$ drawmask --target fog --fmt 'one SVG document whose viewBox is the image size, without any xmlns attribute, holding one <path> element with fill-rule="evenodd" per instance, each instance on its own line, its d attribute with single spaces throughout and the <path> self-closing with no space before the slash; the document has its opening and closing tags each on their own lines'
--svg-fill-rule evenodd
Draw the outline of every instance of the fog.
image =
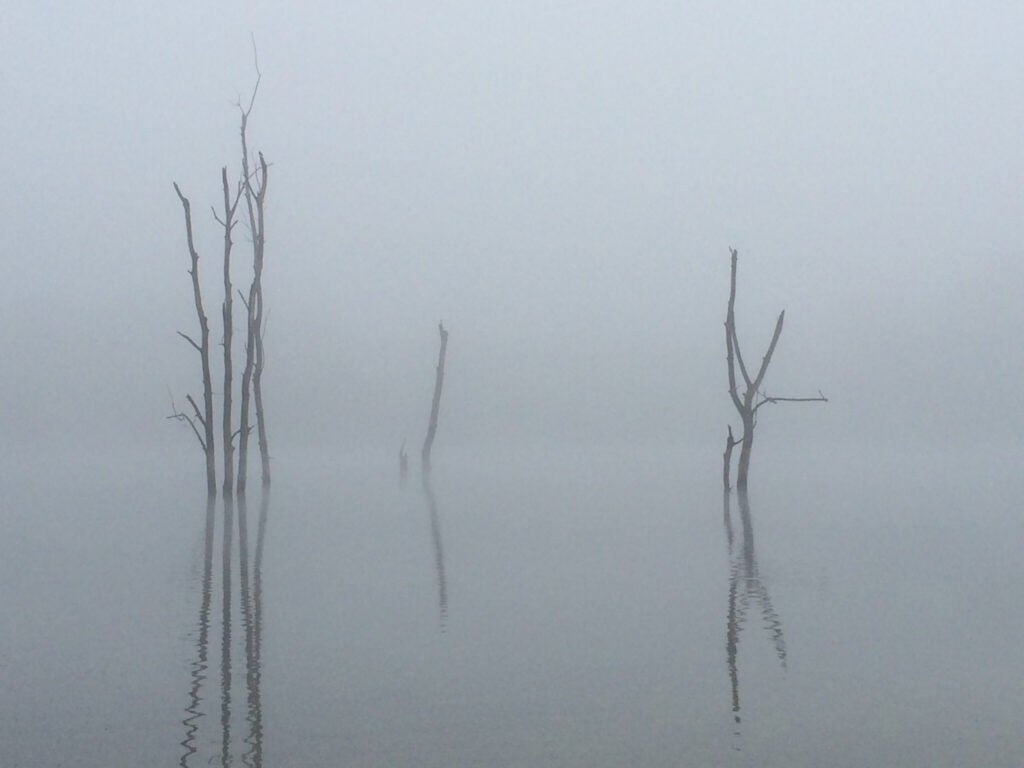
<svg viewBox="0 0 1024 768">
<path fill-rule="evenodd" d="M 828 404 L 779 404 L 761 411 L 752 467 L 753 509 L 784 530 L 786 499 L 828 498 L 839 515 L 844 491 L 869 483 L 882 498 L 909 477 L 917 489 L 944 479 L 957 500 L 986 489 L 978 508 L 1006 508 L 1015 492 L 996 481 L 1017 474 L 1024 428 L 1022 325 L 1024 276 L 1024 75 L 1019 52 L 1024 7 L 1013 4 L 640 3 L 516 2 L 183 3 L 134 7 L 13 1 L 0 12 L 0 164 L 0 266 L 2 486 L 19 511 L 6 522 L 23 531 L 40 494 L 101 499 L 104 476 L 131 498 L 181 498 L 195 528 L 203 491 L 202 458 L 188 429 L 164 417 L 201 383 L 195 352 L 175 332 L 196 329 L 182 214 L 172 181 L 191 199 L 212 345 L 219 342 L 221 232 L 208 207 L 220 204 L 220 169 L 239 177 L 239 110 L 256 83 L 253 43 L 262 77 L 249 125 L 249 144 L 270 162 L 264 287 L 267 312 L 265 398 L 276 477 L 291 491 L 362 465 L 372 478 L 397 472 L 397 448 L 406 439 L 415 464 L 427 425 L 440 319 L 451 334 L 434 464 L 434 539 L 469 498 L 545 494 L 529 487 L 528 456 L 557 456 L 566 478 L 627 466 L 643 474 L 657 520 L 672 528 L 665 495 L 695 492 L 717 526 L 722 511 L 714 500 L 726 425 L 739 423 L 727 393 L 723 323 L 729 286 L 729 247 L 739 249 L 738 334 L 748 361 L 760 360 L 781 309 L 787 320 L 764 385 L 771 396 L 829 396 Z M 242 223 L 236 230 L 234 285 L 248 285 L 249 233 Z M 728 571 L 715 540 L 714 578 L 723 591 Z M 623 468 L 607 482 L 630 499 Z M 895 471 L 894 462 L 916 461 L 929 470 Z M 712 608 L 716 644 L 725 602 Z M 938 520 L 962 520 L 952 508 L 935 510 Z M 544 505 L 560 508 L 553 479 Z M 535 562 L 560 564 L 558 553 L 543 552 Z M 460 577 L 450 572 L 454 616 Z"/>
<path fill-rule="evenodd" d="M 159 420 L 169 409 L 167 393 L 196 387 L 195 355 L 174 333 L 194 328 L 181 212 L 170 181 L 192 198 L 215 338 L 219 233 L 206 208 L 219 200 L 219 167 L 238 173 L 238 102 L 255 84 L 251 31 L 264 75 L 251 124 L 251 143 L 272 161 L 267 250 L 268 396 L 278 439 L 346 444 L 419 438 L 425 426 L 436 322 L 442 317 L 453 334 L 445 435 L 451 441 L 544 437 L 718 439 L 730 414 L 723 392 L 723 318 L 730 244 L 741 251 L 738 323 L 749 348 L 766 344 L 776 312 L 787 308 L 787 325 L 768 383 L 770 393 L 827 393 L 834 402 L 813 414 L 770 414 L 802 436 L 901 433 L 901 439 L 944 441 L 963 433 L 1005 441 L 1020 434 L 1017 344 L 1022 228 L 1021 72 L 1015 54 L 1016 8 L 857 7 L 650 4 L 629 9 L 607 4 L 366 4 L 285 10 L 237 3 L 212 10 L 201 4 L 135 11 L 14 4 L 5 13 L 0 81 L 7 114 L 0 136 L 7 181 L 0 196 L 5 231 L 2 309 L 5 332 L 4 432 L 19 442 L 96 435 L 187 445 L 187 437 Z"/>
</svg>

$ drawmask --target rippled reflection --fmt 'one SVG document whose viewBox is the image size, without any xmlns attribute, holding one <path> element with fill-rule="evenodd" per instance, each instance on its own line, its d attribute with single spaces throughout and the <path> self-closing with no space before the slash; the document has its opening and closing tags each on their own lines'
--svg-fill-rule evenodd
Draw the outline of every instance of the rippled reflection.
<svg viewBox="0 0 1024 768">
<path fill-rule="evenodd" d="M 196 630 L 196 653 L 190 669 L 189 703 L 185 709 L 186 717 L 182 722 L 185 729 L 185 737 L 180 743 L 184 750 L 179 762 L 180 767 L 187 768 L 189 759 L 197 750 L 196 744 L 199 721 L 205 714 L 201 708 L 202 698 L 202 685 L 206 678 L 206 672 L 208 665 L 207 653 L 211 598 L 211 588 L 213 561 L 213 550 L 215 527 L 215 500 L 211 497 L 207 502 L 204 544 L 204 562 L 201 586 L 201 599 Z"/>
<path fill-rule="evenodd" d="M 740 637 L 750 604 L 755 605 L 760 611 L 763 627 L 767 632 L 773 644 L 777 658 L 784 670 L 787 663 L 787 654 L 781 620 L 774 608 L 766 585 L 760 574 L 756 557 L 752 519 L 747 492 L 739 492 L 737 496 L 742 537 L 742 547 L 735 552 L 729 493 L 724 495 L 724 519 L 730 558 L 730 574 L 727 604 L 726 647 L 727 663 L 730 678 L 732 710 L 737 729 L 741 721 L 740 712 L 741 708 L 738 657 Z"/>
<path fill-rule="evenodd" d="M 439 515 L 436 500 L 432 488 L 429 474 L 425 473 L 423 477 L 423 488 L 428 507 L 435 563 L 435 574 L 438 593 L 439 618 L 442 630 L 446 627 L 448 608 L 448 601 L 442 536 Z"/>
<path fill-rule="evenodd" d="M 178 764 L 183 768 L 193 765 L 233 765 L 237 753 L 244 765 L 262 768 L 263 734 L 260 657 L 262 632 L 262 566 L 270 496 L 266 491 L 261 498 L 254 560 L 250 563 L 249 551 L 248 510 L 244 497 L 238 498 L 237 509 L 230 498 L 222 506 L 221 591 L 220 718 L 216 735 L 204 734 L 203 722 L 207 714 L 203 688 L 209 669 L 208 649 L 214 574 L 214 540 L 216 525 L 216 504 L 212 499 L 207 506 L 204 545 L 204 560 L 199 617 L 197 621 L 195 658 L 190 665 L 190 683 L 185 717 L 182 721 L 185 735 L 180 744 L 184 748 Z M 233 584 L 234 527 L 236 516 L 238 526 L 239 608 L 244 636 L 246 692 L 245 733 L 241 746 L 233 744 L 232 732 L 237 714 L 232 707 L 233 682 L 232 665 L 234 643 L 240 640 L 232 634 L 234 611 Z M 199 754 L 204 746 L 216 745 L 216 754 L 205 756 Z"/>
</svg>

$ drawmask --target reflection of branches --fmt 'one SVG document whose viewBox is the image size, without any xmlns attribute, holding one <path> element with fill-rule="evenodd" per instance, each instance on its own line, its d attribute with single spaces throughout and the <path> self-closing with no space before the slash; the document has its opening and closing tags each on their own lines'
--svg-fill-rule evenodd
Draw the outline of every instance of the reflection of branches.
<svg viewBox="0 0 1024 768">
<path fill-rule="evenodd" d="M 442 536 L 441 532 L 439 516 L 435 499 L 430 482 L 429 474 L 423 473 L 423 487 L 429 510 L 432 540 L 434 549 L 436 577 L 437 583 L 440 621 L 443 630 L 447 619 L 447 593 Z"/>
<path fill-rule="evenodd" d="M 233 499 L 229 496 L 224 499 L 224 514 L 222 560 L 222 636 L 221 659 L 221 726 L 222 730 L 221 751 L 221 764 L 226 768 L 231 762 L 230 750 L 231 698 L 231 565 L 232 552 Z"/>
<path fill-rule="evenodd" d="M 736 722 L 739 723 L 739 712 L 740 708 L 737 660 L 740 625 L 742 618 L 737 616 L 737 593 L 738 575 L 735 562 L 730 570 L 726 640 L 727 662 L 730 676 L 731 686 L 732 709 Z"/>
<path fill-rule="evenodd" d="M 180 768 L 188 768 L 188 759 L 197 752 L 196 737 L 199 726 L 199 720 L 205 714 L 200 707 L 202 701 L 201 687 L 206 677 L 209 621 L 213 556 L 213 544 L 215 528 L 215 498 L 211 496 L 207 501 L 205 534 L 204 541 L 204 565 L 201 590 L 202 594 L 197 625 L 196 657 L 191 666 L 191 684 L 189 692 L 189 704 L 185 710 L 187 716 L 182 722 L 185 728 L 185 737 L 180 743 L 184 750 L 179 762 Z"/>
<path fill-rule="evenodd" d="M 239 497 L 239 539 L 242 611 L 245 629 L 246 677 L 249 732 L 245 740 L 248 748 L 242 757 L 243 764 L 259 768 L 262 764 L 262 717 L 260 695 L 260 681 L 259 650 L 261 630 L 262 596 L 262 581 L 261 576 L 263 545 L 269 500 L 268 488 L 261 497 L 255 561 L 253 566 L 251 591 L 248 554 L 247 515 L 247 503 L 244 495 Z"/>
<path fill-rule="evenodd" d="M 252 660 L 253 627 L 249 575 L 247 517 L 247 504 L 245 494 L 239 494 L 238 499 L 239 568 L 240 600 L 244 635 L 246 666 L 247 688 L 251 690 L 249 678 L 251 674 Z M 247 766 L 251 765 L 248 751 L 242 755 L 242 762 Z M 249 719 L 251 724 L 251 696 L 249 703 Z"/>
<path fill-rule="evenodd" d="M 770 636 L 778 659 L 784 670 L 787 664 L 787 654 L 781 620 L 774 608 L 766 586 L 760 575 L 756 557 L 753 528 L 748 496 L 743 490 L 738 495 L 743 544 L 737 556 L 733 556 L 732 533 L 728 492 L 724 497 L 724 511 L 729 552 L 732 557 L 728 597 L 726 640 L 727 664 L 730 677 L 733 715 L 736 723 L 740 723 L 740 703 L 738 662 L 739 638 L 746 616 L 747 609 L 752 602 L 760 607 L 764 628 Z"/>
<path fill-rule="evenodd" d="M 253 768 L 262 768 L 263 733 L 260 659 L 262 630 L 262 568 L 270 493 L 264 493 L 261 498 L 254 559 L 249 556 L 246 500 L 244 495 L 235 500 L 230 496 L 224 498 L 222 557 L 221 674 L 220 749 L 219 762 L 223 767 L 235 764 L 238 754 L 232 754 L 232 619 L 234 607 L 232 601 L 232 578 L 233 528 L 237 509 L 239 565 L 240 607 L 244 632 L 247 717 L 248 729 L 240 762 Z M 184 720 L 185 737 L 180 743 L 184 750 L 179 762 L 180 768 L 189 768 L 199 747 L 199 720 L 205 714 L 201 708 L 201 686 L 207 675 L 208 665 L 207 653 L 212 595 L 216 497 L 210 497 L 207 510 L 202 597 L 199 615 L 196 657 L 190 668 L 189 700 Z M 213 764 L 217 758 L 199 761 L 198 765 Z"/>
</svg>

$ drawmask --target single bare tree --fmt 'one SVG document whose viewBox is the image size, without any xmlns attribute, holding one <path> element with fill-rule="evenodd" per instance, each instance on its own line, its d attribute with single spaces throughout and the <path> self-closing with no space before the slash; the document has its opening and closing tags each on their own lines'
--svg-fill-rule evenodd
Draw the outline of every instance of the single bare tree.
<svg viewBox="0 0 1024 768">
<path fill-rule="evenodd" d="M 262 283 L 265 236 L 265 203 L 268 179 L 268 166 L 262 153 L 258 153 L 259 167 L 251 173 L 247 136 L 248 120 L 255 101 L 261 76 L 257 67 L 257 79 L 248 108 L 241 108 L 242 187 L 246 203 L 253 249 L 253 277 L 247 297 L 241 297 L 247 311 L 246 336 L 246 357 L 241 386 L 237 489 L 238 494 L 246 493 L 248 442 L 250 430 L 250 393 L 255 397 L 255 412 L 262 458 L 263 486 L 270 484 L 269 457 L 262 401 L 262 375 L 264 362 L 262 338 L 264 321 Z"/>
<path fill-rule="evenodd" d="M 216 496 L 216 479 L 213 416 L 213 398 L 209 348 L 209 329 L 207 317 L 204 310 L 199 275 L 199 255 L 194 245 L 190 203 L 175 181 L 173 185 L 184 211 L 187 244 L 191 261 L 190 273 L 192 282 L 195 305 L 200 328 L 200 343 L 181 331 L 177 333 L 196 349 L 200 356 L 202 373 L 204 406 L 202 413 L 192 395 L 187 395 L 186 399 L 192 408 L 192 415 L 177 411 L 172 402 L 173 413 L 170 417 L 188 423 L 198 439 L 205 456 L 208 496 Z M 202 433 L 197 426 L 197 422 L 202 426 Z"/>
<path fill-rule="evenodd" d="M 769 365 L 782 331 L 785 311 L 780 311 L 770 343 L 755 376 L 751 379 L 741 353 L 735 323 L 735 304 L 738 251 L 730 247 L 731 259 L 730 291 L 725 325 L 728 375 L 730 397 L 740 416 L 743 429 L 742 436 L 737 440 L 732 439 L 731 425 L 724 457 L 725 465 L 723 478 L 727 491 L 729 483 L 729 467 L 733 446 L 740 443 L 741 449 L 737 472 L 737 489 L 744 492 L 747 488 L 748 472 L 757 413 L 763 405 L 784 402 L 827 402 L 827 398 L 820 392 L 817 397 L 769 397 L 761 388 Z M 744 395 L 739 395 L 736 372 L 737 366 L 745 386 Z"/>
<path fill-rule="evenodd" d="M 421 459 L 422 467 L 425 472 L 429 472 L 431 465 L 431 451 L 436 432 L 440 401 L 444 376 L 444 370 L 448 332 L 443 328 L 443 323 L 439 323 L 440 345 L 439 356 L 436 371 L 435 385 L 428 429 L 422 450 Z"/>
<path fill-rule="evenodd" d="M 222 304 L 223 338 L 223 369 L 224 378 L 222 416 L 223 470 L 224 474 L 222 493 L 226 498 L 232 494 L 234 486 L 234 474 L 232 416 L 232 397 L 233 375 L 232 356 L 233 320 L 232 289 L 230 273 L 232 243 L 232 231 L 235 224 L 234 218 L 241 193 L 240 185 L 232 202 L 226 167 L 222 167 L 223 220 L 213 208 L 214 218 L 222 225 L 224 242 L 223 249 L 223 266 L 224 300 Z"/>
</svg>

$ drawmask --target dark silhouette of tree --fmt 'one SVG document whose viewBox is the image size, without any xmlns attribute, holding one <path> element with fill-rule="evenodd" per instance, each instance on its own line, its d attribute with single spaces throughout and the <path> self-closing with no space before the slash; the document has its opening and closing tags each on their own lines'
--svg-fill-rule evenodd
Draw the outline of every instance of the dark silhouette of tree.
<svg viewBox="0 0 1024 768">
<path fill-rule="evenodd" d="M 780 312 L 768 348 L 754 377 L 750 376 L 741 352 L 735 324 L 735 312 L 736 280 L 738 253 L 736 249 L 730 248 L 731 258 L 731 276 L 727 315 L 725 323 L 729 395 L 740 416 L 743 429 L 742 436 L 734 441 L 730 425 L 724 457 L 723 481 L 727 492 L 729 488 L 729 471 L 733 446 L 739 444 L 741 448 L 737 472 L 737 490 L 744 491 L 747 487 L 749 465 L 758 410 L 764 405 L 785 402 L 827 402 L 827 398 L 820 392 L 817 397 L 771 397 L 763 392 L 762 385 L 783 328 L 785 311 Z M 741 397 L 738 390 L 737 366 L 745 387 Z"/>
</svg>

